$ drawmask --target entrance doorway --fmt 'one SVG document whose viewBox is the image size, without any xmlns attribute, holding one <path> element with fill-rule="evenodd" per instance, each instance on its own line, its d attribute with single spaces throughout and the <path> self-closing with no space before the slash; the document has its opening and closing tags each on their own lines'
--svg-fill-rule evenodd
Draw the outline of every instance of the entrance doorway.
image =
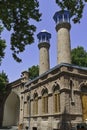
<svg viewBox="0 0 87 130">
<path fill-rule="evenodd" d="M 87 95 L 86 94 L 82 94 L 82 108 L 83 116 L 83 120 L 84 122 L 87 118 Z"/>
<path fill-rule="evenodd" d="M 37 130 L 37 127 L 33 127 L 33 130 Z"/>
<path fill-rule="evenodd" d="M 14 126 L 18 125 L 19 119 L 20 105 L 20 100 L 17 94 L 13 92 L 12 91 L 8 97 L 7 97 L 4 107 L 3 123 L 3 126 Z"/>
</svg>

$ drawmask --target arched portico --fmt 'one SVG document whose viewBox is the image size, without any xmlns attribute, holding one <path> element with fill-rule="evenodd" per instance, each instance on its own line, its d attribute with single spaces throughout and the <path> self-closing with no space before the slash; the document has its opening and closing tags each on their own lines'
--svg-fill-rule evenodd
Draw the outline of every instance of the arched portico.
<svg viewBox="0 0 87 130">
<path fill-rule="evenodd" d="M 11 92 L 7 98 L 5 102 L 4 107 L 3 121 L 3 126 L 13 126 L 18 125 L 19 119 L 20 105 L 20 101 L 19 97 L 16 93 L 12 92 Z"/>
</svg>

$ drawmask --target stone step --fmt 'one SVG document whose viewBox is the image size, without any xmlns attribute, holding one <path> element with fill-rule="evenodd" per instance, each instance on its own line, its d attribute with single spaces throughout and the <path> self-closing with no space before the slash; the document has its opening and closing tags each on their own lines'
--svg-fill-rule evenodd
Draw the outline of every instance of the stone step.
<svg viewBox="0 0 87 130">
<path fill-rule="evenodd" d="M 18 130 L 18 127 L 16 126 L 12 126 L 10 127 L 6 127 L 0 128 L 0 130 Z"/>
</svg>

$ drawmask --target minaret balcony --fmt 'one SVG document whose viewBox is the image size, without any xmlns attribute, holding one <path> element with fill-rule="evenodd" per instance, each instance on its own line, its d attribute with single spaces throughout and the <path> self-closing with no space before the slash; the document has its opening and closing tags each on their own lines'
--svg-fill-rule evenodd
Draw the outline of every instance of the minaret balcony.
<svg viewBox="0 0 87 130">
<path fill-rule="evenodd" d="M 38 42 L 41 43 L 50 43 L 51 34 L 45 30 L 43 30 L 37 35 L 38 39 Z"/>
<path fill-rule="evenodd" d="M 60 10 L 62 11 L 59 11 L 55 13 L 53 18 L 56 24 L 65 23 L 70 23 L 70 15 L 69 11 L 64 10 Z"/>
</svg>

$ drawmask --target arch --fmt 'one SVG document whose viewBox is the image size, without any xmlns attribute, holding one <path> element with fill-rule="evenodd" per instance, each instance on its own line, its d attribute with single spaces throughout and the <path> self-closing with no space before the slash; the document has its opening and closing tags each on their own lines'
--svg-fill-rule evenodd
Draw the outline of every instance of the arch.
<svg viewBox="0 0 87 130">
<path fill-rule="evenodd" d="M 18 95 L 16 93 L 12 92 L 11 92 L 7 98 L 5 102 L 4 107 L 3 121 L 3 126 L 14 126 L 18 125 L 19 119 L 20 104 L 20 100 Z"/>
<path fill-rule="evenodd" d="M 85 89 L 87 94 L 87 89 L 86 91 L 87 87 L 87 82 L 82 82 L 79 87 L 81 92 L 85 92 Z"/>
<path fill-rule="evenodd" d="M 59 84 L 55 82 L 55 83 L 52 88 L 52 90 L 53 92 L 61 90 L 60 89 L 60 88 Z"/>
<path fill-rule="evenodd" d="M 48 89 L 45 87 L 44 87 L 41 92 L 42 96 L 45 94 L 48 94 Z"/>
<path fill-rule="evenodd" d="M 38 98 L 38 93 L 36 91 L 33 96 L 34 100 L 37 96 Z"/>
</svg>

